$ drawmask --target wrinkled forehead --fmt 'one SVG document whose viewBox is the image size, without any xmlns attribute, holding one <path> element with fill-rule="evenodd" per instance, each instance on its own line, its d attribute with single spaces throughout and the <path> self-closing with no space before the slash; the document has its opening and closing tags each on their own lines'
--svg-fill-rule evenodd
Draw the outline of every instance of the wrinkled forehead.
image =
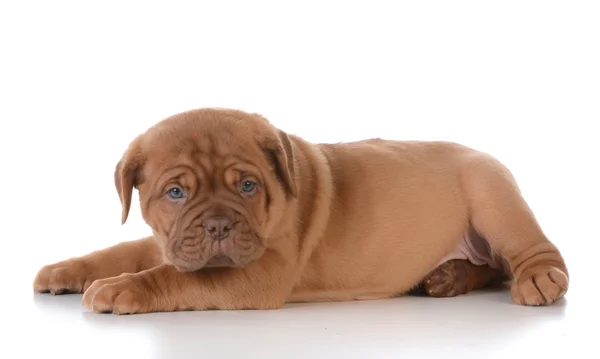
<svg viewBox="0 0 600 359">
<path fill-rule="evenodd" d="M 147 140 L 143 149 L 147 158 L 147 173 L 156 173 L 173 166 L 182 165 L 201 169 L 208 174 L 217 172 L 234 164 L 239 165 L 247 164 L 252 167 L 263 168 L 269 165 L 268 161 L 253 135 L 249 133 L 241 134 L 237 131 L 229 131 L 225 129 L 217 132 L 201 131 L 186 134 L 182 133 L 177 134 L 154 136 Z"/>
</svg>

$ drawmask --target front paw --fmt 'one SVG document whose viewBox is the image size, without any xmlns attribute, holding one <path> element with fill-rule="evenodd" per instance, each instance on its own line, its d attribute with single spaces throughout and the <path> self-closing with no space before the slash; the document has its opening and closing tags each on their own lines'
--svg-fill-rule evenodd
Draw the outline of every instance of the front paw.
<svg viewBox="0 0 600 359">
<path fill-rule="evenodd" d="M 118 276 L 95 281 L 85 292 L 83 296 L 83 305 L 90 310 L 100 313 L 126 314 L 143 313 L 153 311 L 153 296 L 149 289 L 144 285 L 138 274 L 122 274 Z"/>
<path fill-rule="evenodd" d="M 76 259 L 71 259 L 53 264 L 47 265 L 40 269 L 36 276 L 33 285 L 35 293 L 49 293 L 56 295 L 70 293 L 82 293 L 90 286 L 94 279 L 90 272 L 83 261 Z"/>
</svg>

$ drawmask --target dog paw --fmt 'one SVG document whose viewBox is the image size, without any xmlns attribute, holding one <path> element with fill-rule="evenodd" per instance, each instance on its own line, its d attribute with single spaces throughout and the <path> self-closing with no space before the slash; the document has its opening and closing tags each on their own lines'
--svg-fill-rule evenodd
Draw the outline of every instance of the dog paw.
<svg viewBox="0 0 600 359">
<path fill-rule="evenodd" d="M 567 275 L 561 270 L 553 266 L 545 265 L 540 265 L 527 270 L 522 273 L 512 285 L 511 290 L 511 294 L 514 302 L 521 305 L 534 306 L 548 305 L 553 303 L 562 298 L 567 291 L 569 281 Z"/>
<path fill-rule="evenodd" d="M 50 293 L 54 295 L 73 293 L 83 293 L 91 284 L 93 280 L 83 261 L 72 259 L 45 266 L 40 269 L 35 278 L 33 284 L 34 292 L 39 293 Z"/>
<path fill-rule="evenodd" d="M 150 311 L 151 297 L 135 274 L 122 274 L 116 277 L 108 278 L 95 281 L 85 292 L 82 299 L 84 306 L 88 309 L 98 313 L 129 314 L 142 313 Z"/>
<path fill-rule="evenodd" d="M 451 260 L 440 265 L 425 278 L 423 283 L 425 292 L 430 296 L 435 297 L 451 297 L 467 293 L 468 292 L 467 288 L 468 278 L 466 269 L 459 261 Z"/>
</svg>

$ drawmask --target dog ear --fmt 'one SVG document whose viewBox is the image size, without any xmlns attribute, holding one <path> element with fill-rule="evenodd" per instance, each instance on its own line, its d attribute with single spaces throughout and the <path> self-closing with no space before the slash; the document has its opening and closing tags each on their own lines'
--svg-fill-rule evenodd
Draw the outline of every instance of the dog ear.
<svg viewBox="0 0 600 359">
<path fill-rule="evenodd" d="M 122 216 L 121 221 L 123 225 L 126 221 L 130 210 L 133 188 L 139 184 L 139 177 L 141 168 L 143 161 L 138 149 L 139 137 L 134 140 L 118 162 L 115 169 L 114 176 L 115 185 L 122 207 Z"/>
<path fill-rule="evenodd" d="M 297 187 L 295 175 L 294 156 L 294 152 L 292 144 L 288 135 L 283 130 L 277 130 L 277 136 L 264 137 L 260 138 L 261 145 L 274 165 L 276 173 L 283 183 L 286 189 L 293 197 L 297 197 Z"/>
</svg>

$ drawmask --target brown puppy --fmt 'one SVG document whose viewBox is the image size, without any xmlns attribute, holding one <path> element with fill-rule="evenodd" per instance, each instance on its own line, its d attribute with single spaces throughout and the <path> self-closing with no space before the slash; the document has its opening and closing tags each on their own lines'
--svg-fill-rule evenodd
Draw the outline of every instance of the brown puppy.
<svg viewBox="0 0 600 359">
<path fill-rule="evenodd" d="M 441 142 L 401 142 L 378 139 L 338 144 L 313 144 L 279 130 L 259 115 L 224 109 L 201 109 L 175 115 L 158 123 L 133 141 L 115 168 L 115 184 L 123 206 L 122 223 L 128 218 L 133 187 L 139 191 L 142 216 L 153 231 L 152 237 L 131 241 L 41 268 L 34 282 L 35 292 L 84 292 L 83 305 L 97 312 L 138 313 L 161 311 L 221 309 L 276 309 L 288 302 L 309 301 L 336 301 L 391 297 L 404 294 L 423 281 L 432 296 L 451 296 L 482 287 L 495 278 L 512 278 L 512 300 L 525 305 L 549 305 L 563 296 L 568 289 L 568 272 L 559 250 L 545 237 L 508 170 L 491 156 L 456 144 Z"/>
</svg>

